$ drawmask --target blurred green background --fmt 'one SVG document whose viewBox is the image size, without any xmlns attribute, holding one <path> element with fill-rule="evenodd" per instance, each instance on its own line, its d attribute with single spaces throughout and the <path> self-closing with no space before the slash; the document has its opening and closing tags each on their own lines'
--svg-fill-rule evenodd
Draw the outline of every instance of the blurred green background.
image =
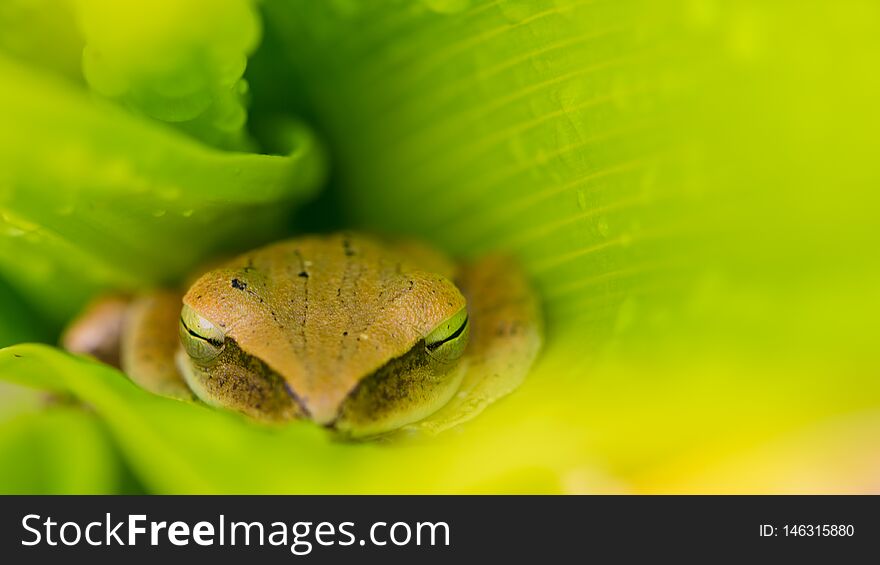
<svg viewBox="0 0 880 565">
<path fill-rule="evenodd" d="M 6 0 L 0 8 L 0 346 L 0 433 L 0 492 L 506 492 L 531 493 L 648 492 L 880 492 L 880 373 L 878 369 L 880 160 L 877 155 L 880 5 L 873 1 L 575 0 L 442 0 L 212 1 Z M 202 260 L 293 233 L 344 227 L 417 235 L 461 257 L 501 250 L 517 254 L 542 293 L 547 320 L 547 344 L 526 385 L 467 425 L 433 439 L 381 444 L 342 444 L 307 423 L 268 429 L 221 412 L 151 396 L 109 369 L 52 348 L 64 323 L 91 297 L 109 289 L 129 291 L 177 281 Z"/>
</svg>

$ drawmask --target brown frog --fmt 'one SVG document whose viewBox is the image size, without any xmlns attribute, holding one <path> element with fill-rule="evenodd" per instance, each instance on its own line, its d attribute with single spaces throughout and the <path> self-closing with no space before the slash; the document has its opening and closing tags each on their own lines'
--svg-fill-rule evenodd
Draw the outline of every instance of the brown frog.
<svg viewBox="0 0 880 565">
<path fill-rule="evenodd" d="M 309 419 L 351 437 L 373 436 L 397 430 L 440 431 L 477 415 L 486 405 L 520 385 L 541 347 L 542 329 L 538 302 L 523 273 L 508 259 L 493 256 L 461 266 L 430 247 L 412 242 L 390 242 L 359 233 L 297 237 L 248 252 L 201 275 L 184 294 L 161 290 L 129 299 L 105 298 L 92 305 L 66 332 L 63 343 L 70 351 L 92 354 L 121 367 L 135 383 L 155 393 L 180 398 L 196 397 L 209 405 L 235 410 L 261 420 Z"/>
</svg>

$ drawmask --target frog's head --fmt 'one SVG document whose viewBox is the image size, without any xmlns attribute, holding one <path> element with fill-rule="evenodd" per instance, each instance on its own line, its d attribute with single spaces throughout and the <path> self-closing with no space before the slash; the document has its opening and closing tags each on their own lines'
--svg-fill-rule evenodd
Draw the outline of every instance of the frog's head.
<svg viewBox="0 0 880 565">
<path fill-rule="evenodd" d="M 308 418 L 352 436 L 375 435 L 427 417 L 448 401 L 459 384 L 464 369 L 459 362 L 470 334 L 465 298 L 445 274 L 428 270 L 405 254 L 367 237 L 344 234 L 325 237 L 307 237 L 270 246 L 240 257 L 198 279 L 185 295 L 180 324 L 182 348 L 177 361 L 190 387 L 205 402 L 241 411 L 262 419 Z"/>
</svg>

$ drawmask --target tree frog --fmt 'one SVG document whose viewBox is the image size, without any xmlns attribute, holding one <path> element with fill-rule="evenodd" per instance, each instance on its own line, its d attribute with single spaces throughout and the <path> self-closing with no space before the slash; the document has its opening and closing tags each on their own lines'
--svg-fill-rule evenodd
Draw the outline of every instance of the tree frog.
<svg viewBox="0 0 880 565">
<path fill-rule="evenodd" d="M 203 273 L 184 292 L 156 291 L 131 298 L 111 297 L 97 301 L 76 320 L 62 338 L 66 349 L 117 364 L 136 384 L 161 395 L 202 401 L 208 405 L 234 410 L 260 420 L 281 421 L 307 419 L 354 439 L 404 431 L 438 432 L 473 417 L 491 402 L 516 388 L 524 378 L 542 346 L 542 327 L 538 301 L 525 276 L 512 260 L 494 256 L 459 265 L 434 248 L 411 241 L 390 241 L 359 233 L 299 236 L 248 252 Z"/>
</svg>

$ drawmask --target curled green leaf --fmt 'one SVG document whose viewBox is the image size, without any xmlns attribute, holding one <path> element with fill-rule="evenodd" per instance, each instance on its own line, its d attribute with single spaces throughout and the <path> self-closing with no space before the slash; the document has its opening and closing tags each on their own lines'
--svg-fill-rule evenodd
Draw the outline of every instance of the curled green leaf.
<svg viewBox="0 0 880 565">
<path fill-rule="evenodd" d="M 145 121 L 93 98 L 59 80 L 30 70 L 0 57 L 0 73 L 8 80 L 0 93 L 0 160 L 0 272 L 34 304 L 45 306 L 49 317 L 63 320 L 87 296 L 102 288 L 128 289 L 172 280 L 190 271 L 203 258 L 218 251 L 242 248 L 283 233 L 286 219 L 296 205 L 316 194 L 324 175 L 323 152 L 308 127 L 292 121 L 276 121 L 274 125 L 284 155 L 264 155 L 228 152 L 209 148 L 162 125 Z"/>
</svg>

